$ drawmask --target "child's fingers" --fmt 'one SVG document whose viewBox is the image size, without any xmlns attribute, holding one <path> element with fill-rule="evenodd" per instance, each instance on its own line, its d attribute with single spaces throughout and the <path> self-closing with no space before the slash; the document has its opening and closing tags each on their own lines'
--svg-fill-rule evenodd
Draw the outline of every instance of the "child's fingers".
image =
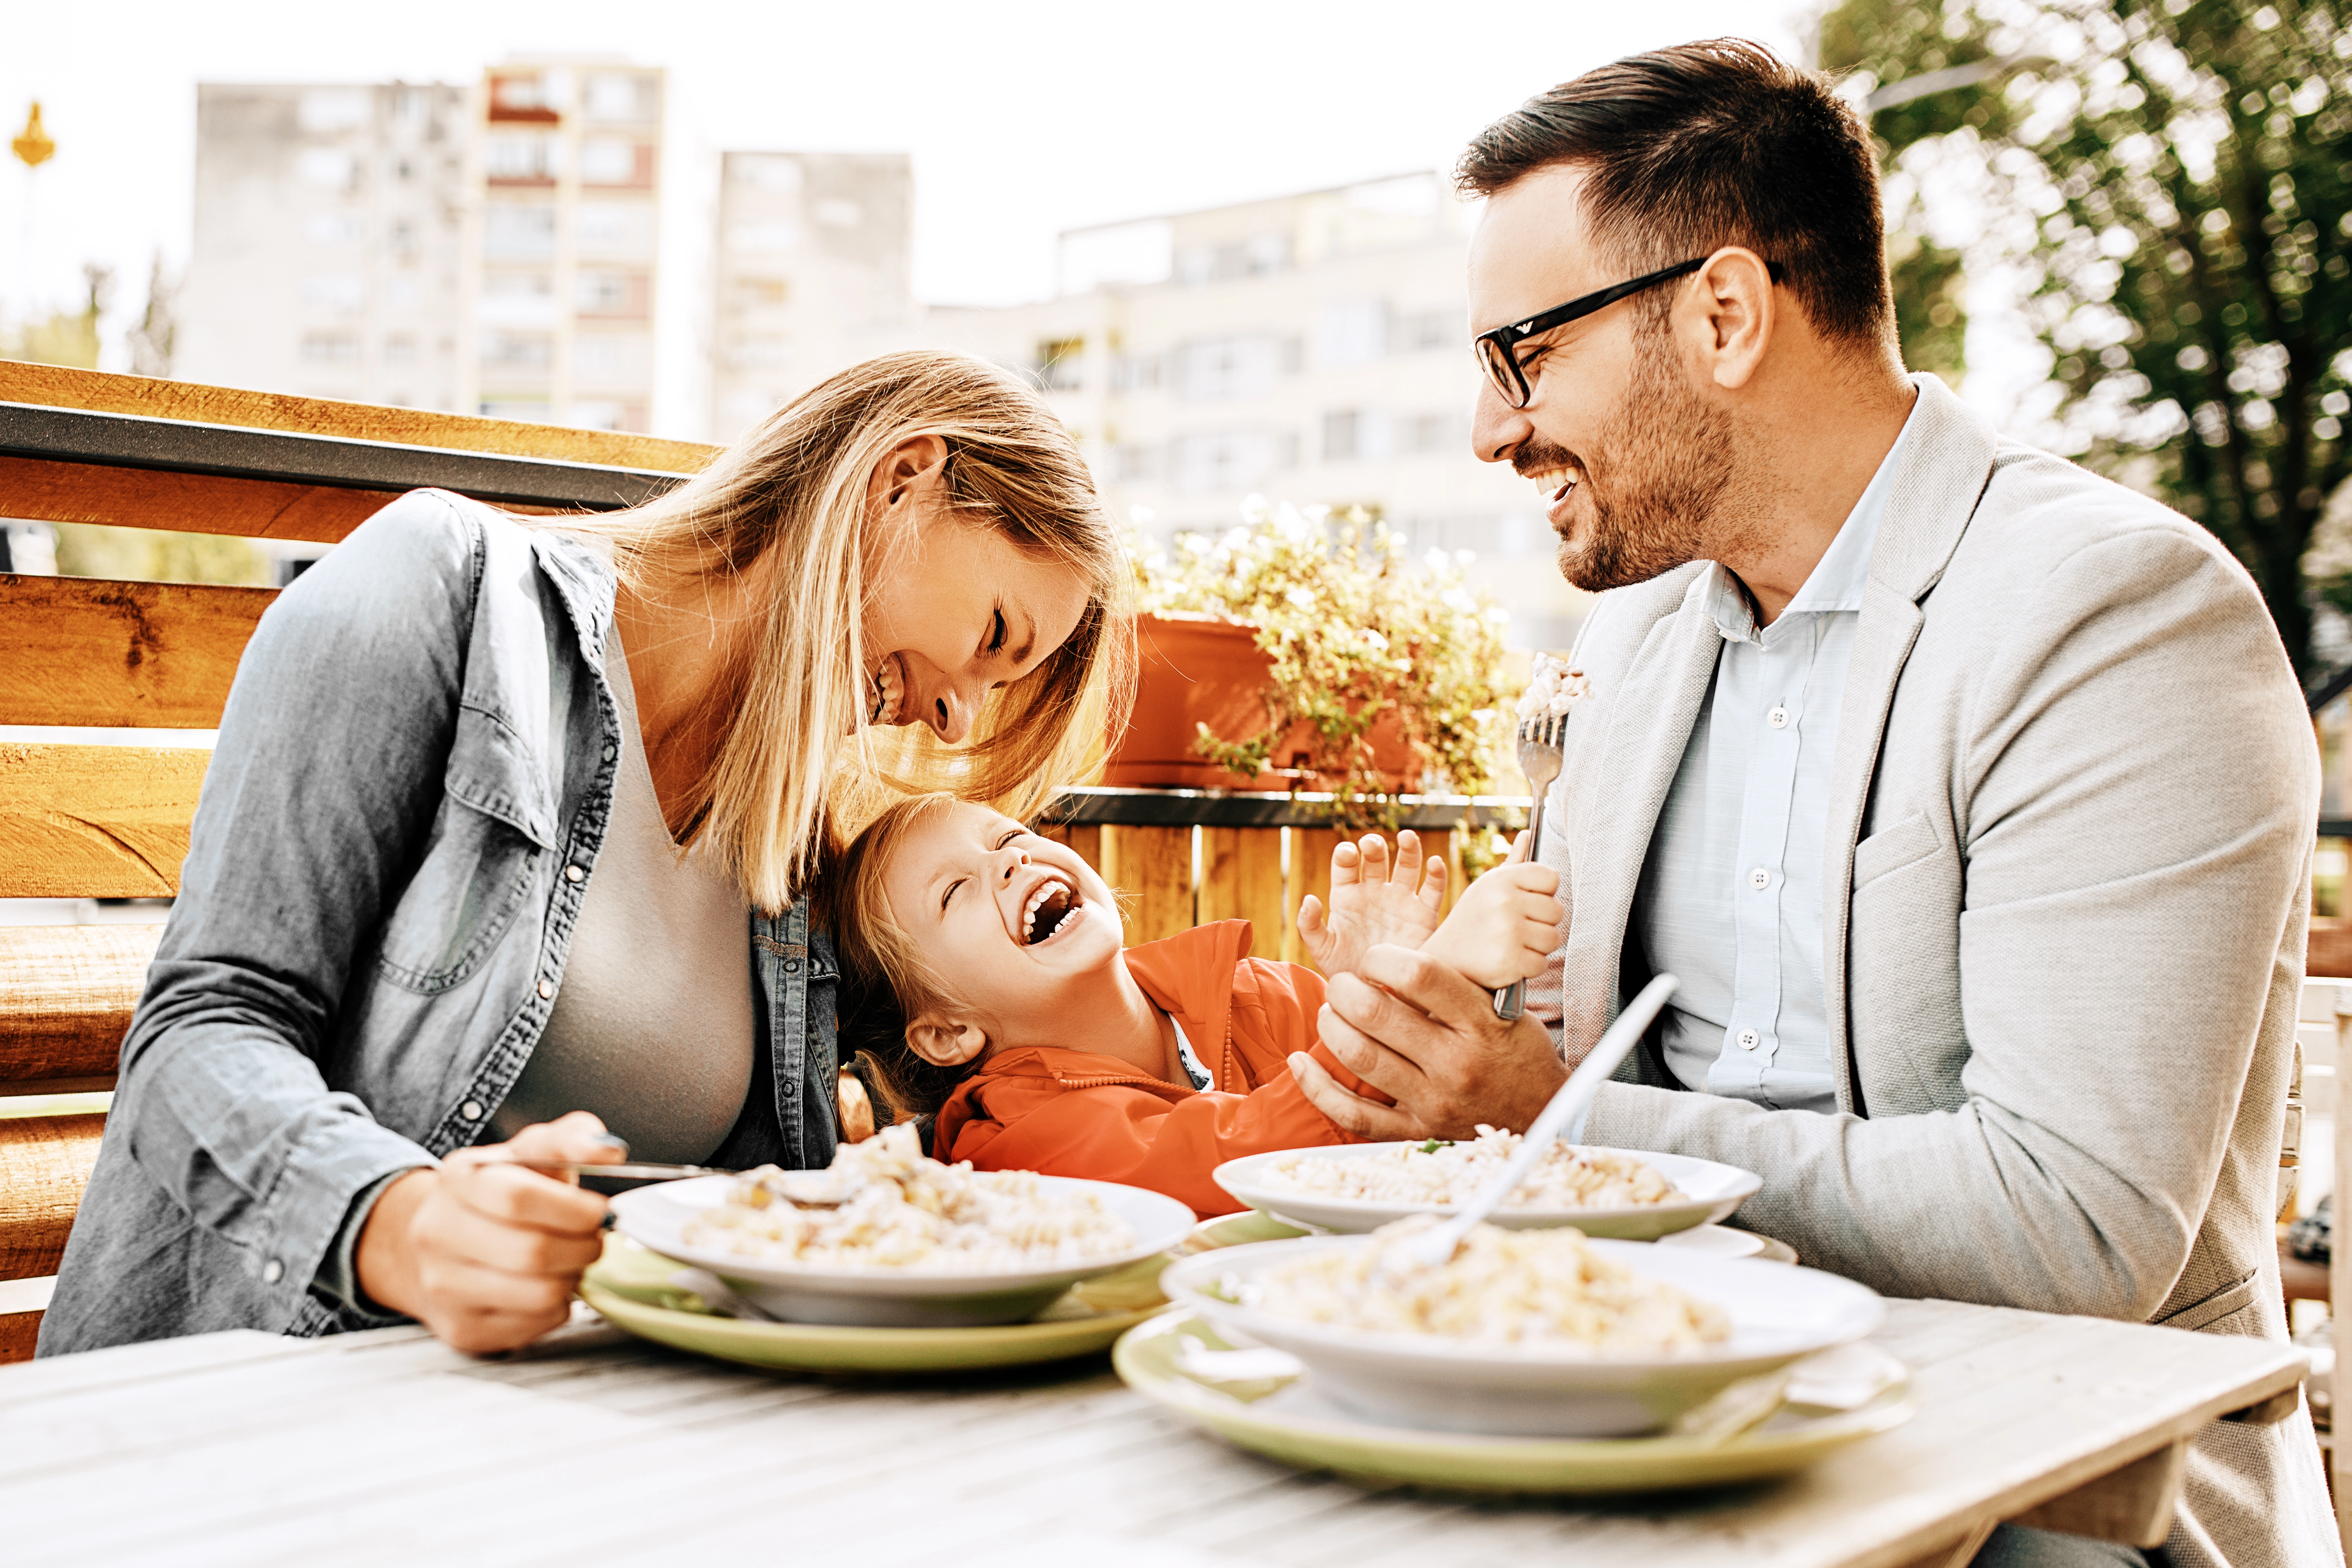
<svg viewBox="0 0 2352 1568">
<path fill-rule="evenodd" d="M 1343 885 L 1352 885 L 1360 879 L 1360 853 L 1354 843 L 1342 839 L 1332 850 L 1330 880 L 1335 889 Z"/>
<path fill-rule="evenodd" d="M 1325 912 L 1320 901 L 1314 894 L 1307 894 L 1302 900 L 1297 915 L 1297 925 L 1302 935 L 1308 937 L 1319 937 L 1325 926 Z"/>
<path fill-rule="evenodd" d="M 1525 830 L 1516 837 L 1504 864 L 1514 865 L 1527 862 L 1529 846 L 1529 836 Z"/>
<path fill-rule="evenodd" d="M 1363 865 L 1361 879 L 1367 883 L 1379 884 L 1389 879 L 1391 873 L 1388 847 L 1385 840 L 1378 835 L 1365 835 L 1359 845 Z"/>
<path fill-rule="evenodd" d="M 1413 884 L 1417 879 L 1422 858 L 1419 836 L 1412 829 L 1403 829 L 1398 833 L 1393 879 L 1404 882 L 1408 890 L 1414 890 Z"/>
<path fill-rule="evenodd" d="M 1424 863 L 1419 897 L 1431 910 L 1442 909 L 1448 883 L 1449 871 L 1446 860 L 1432 855 Z"/>
<path fill-rule="evenodd" d="M 1550 897 L 1557 892 L 1560 876 L 1555 868 L 1516 861 L 1505 868 L 1504 881 L 1511 888 L 1524 893 Z"/>
</svg>

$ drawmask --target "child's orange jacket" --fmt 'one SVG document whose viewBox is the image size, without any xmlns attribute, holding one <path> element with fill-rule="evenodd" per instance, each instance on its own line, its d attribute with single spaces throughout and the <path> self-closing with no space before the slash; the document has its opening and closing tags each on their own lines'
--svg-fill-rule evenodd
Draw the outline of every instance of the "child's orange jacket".
<svg viewBox="0 0 2352 1568">
<path fill-rule="evenodd" d="M 1205 1091 L 1161 1081 L 1117 1059 L 1078 1049 L 1025 1047 L 992 1055 L 957 1088 L 937 1118 L 931 1147 L 942 1161 L 970 1160 L 977 1169 L 1018 1169 L 1138 1185 L 1173 1196 L 1203 1216 L 1243 1208 L 1210 1174 L 1223 1161 L 1273 1150 L 1360 1142 L 1331 1122 L 1304 1096 L 1286 1064 L 1289 1053 L 1307 1049 L 1339 1083 L 1359 1093 L 1371 1093 L 1318 1040 L 1315 1019 L 1326 994 L 1324 977 L 1308 968 L 1248 957 L 1252 923 L 1236 919 L 1207 925 L 1126 951 L 1129 971 L 1155 1004 L 1174 1016 L 1214 1085 Z"/>
</svg>

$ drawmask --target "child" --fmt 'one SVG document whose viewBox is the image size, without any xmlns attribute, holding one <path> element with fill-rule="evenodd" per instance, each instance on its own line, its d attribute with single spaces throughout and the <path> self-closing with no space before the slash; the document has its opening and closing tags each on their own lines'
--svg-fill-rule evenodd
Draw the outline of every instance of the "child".
<svg viewBox="0 0 2352 1568">
<path fill-rule="evenodd" d="M 1305 1050 L 1347 1088 L 1370 1094 L 1317 1039 L 1325 978 L 1306 966 L 1250 958 L 1251 923 L 1227 920 L 1127 950 L 1113 892 L 1075 851 L 987 808 L 933 795 L 896 804 L 856 838 L 835 870 L 829 902 L 851 984 L 896 1000 L 902 1028 L 867 1058 L 900 1115 L 937 1111 L 930 1150 L 940 1160 L 1145 1185 L 1211 1215 L 1240 1207 L 1210 1176 L 1223 1161 L 1263 1151 L 1356 1141 L 1314 1109 L 1287 1069 L 1288 1056 Z M 1349 969 L 1374 942 L 1419 947 L 1483 985 L 1496 988 L 1537 973 L 1559 940 L 1556 871 L 1515 861 L 1477 880 L 1441 924 L 1444 863 L 1416 864 L 1418 839 L 1405 832 L 1394 872 L 1377 835 L 1334 850 L 1330 910 L 1310 899 L 1299 912 L 1300 934 L 1327 973 Z"/>
</svg>

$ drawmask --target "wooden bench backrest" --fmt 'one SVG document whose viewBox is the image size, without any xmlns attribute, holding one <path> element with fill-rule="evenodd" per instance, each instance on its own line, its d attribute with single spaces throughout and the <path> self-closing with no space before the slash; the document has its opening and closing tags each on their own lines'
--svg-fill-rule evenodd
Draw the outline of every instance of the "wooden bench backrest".
<svg viewBox="0 0 2352 1568">
<path fill-rule="evenodd" d="M 692 444 L 0 362 L 0 517 L 333 543 L 402 490 L 435 484 L 530 512 L 612 508 L 656 493 L 704 465 L 716 449 Z M 277 590 L 0 574 L 0 725 L 205 730 L 215 727 L 242 649 Z M 175 895 L 208 750 L 0 742 L 0 898 L 141 898 Z M 158 926 L 0 927 L 0 1100 L 111 1089 L 121 1045 L 161 928 Z M 53 1275 L 97 1150 L 102 1115 L 0 1115 L 0 1283 Z M 0 1362 L 29 1356 L 38 1311 L 0 1310 Z"/>
</svg>

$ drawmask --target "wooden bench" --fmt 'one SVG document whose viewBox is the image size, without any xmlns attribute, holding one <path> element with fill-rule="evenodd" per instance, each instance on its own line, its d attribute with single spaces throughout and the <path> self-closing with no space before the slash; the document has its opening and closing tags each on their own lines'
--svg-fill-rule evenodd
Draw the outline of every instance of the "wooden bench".
<svg viewBox="0 0 2352 1568">
<path fill-rule="evenodd" d="M 528 512 L 613 509 L 661 492 L 707 462 L 714 448 L 667 440 L 254 393 L 0 361 L 0 518 L 112 525 L 332 544 L 400 491 L 436 485 Z M 148 925 L 0 926 L 0 1362 L 26 1359 L 104 1126 L 102 1113 L 24 1114 L 28 1098 L 103 1091 L 114 1086 L 119 1048 L 161 928 Z M 276 590 L 0 574 L 0 725 L 207 730 L 215 726 L 242 648 Z M 207 749 L 63 743 L 0 742 L 0 899 L 152 898 L 175 894 Z"/>
</svg>

